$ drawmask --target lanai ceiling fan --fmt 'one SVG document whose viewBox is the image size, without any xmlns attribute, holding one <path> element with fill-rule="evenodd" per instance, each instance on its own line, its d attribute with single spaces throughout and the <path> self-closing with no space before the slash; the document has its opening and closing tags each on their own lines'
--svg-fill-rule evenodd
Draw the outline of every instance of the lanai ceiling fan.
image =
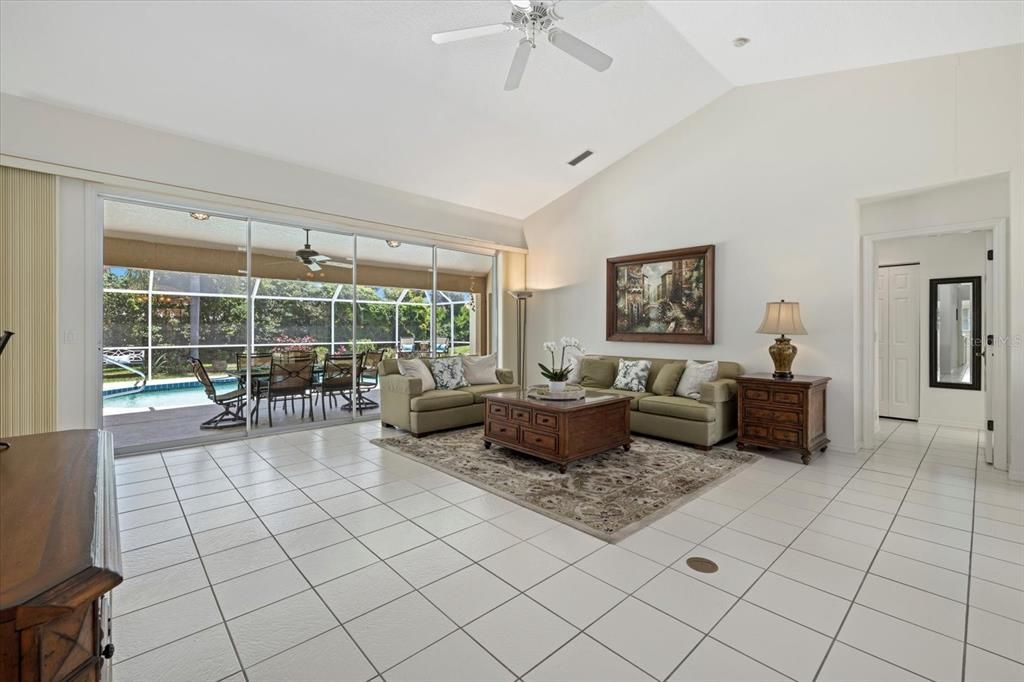
<svg viewBox="0 0 1024 682">
<path fill-rule="evenodd" d="M 506 91 L 514 90 L 519 87 L 532 49 L 536 47 L 537 36 L 546 35 L 552 45 L 597 71 L 604 71 L 612 65 L 613 58 L 555 25 L 564 18 L 556 12 L 560 0 L 509 0 L 512 7 L 510 20 L 500 23 L 452 30 L 433 34 L 432 39 L 436 45 L 519 30 L 523 35 L 514 54 L 504 87 Z"/>
<path fill-rule="evenodd" d="M 321 265 L 345 268 L 353 268 L 352 262 L 348 259 L 333 259 L 329 256 L 323 255 L 311 248 L 310 239 L 310 229 L 305 229 L 306 236 L 305 243 L 303 247 L 295 251 L 295 259 L 302 263 L 312 272 L 317 272 L 321 270 Z M 272 265 L 278 263 L 291 262 L 290 260 L 276 261 L 265 265 Z"/>
</svg>

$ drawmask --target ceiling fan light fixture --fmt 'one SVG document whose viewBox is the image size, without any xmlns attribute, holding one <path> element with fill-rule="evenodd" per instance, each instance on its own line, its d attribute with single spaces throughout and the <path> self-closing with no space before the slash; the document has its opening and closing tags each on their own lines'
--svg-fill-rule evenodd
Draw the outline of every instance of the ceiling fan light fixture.
<svg viewBox="0 0 1024 682">
<path fill-rule="evenodd" d="M 190 212 L 189 215 L 192 218 L 198 221 L 207 221 L 210 217 L 209 213 L 194 211 L 196 212 Z"/>
<path fill-rule="evenodd" d="M 740 36 L 735 38 L 732 42 L 733 46 L 738 48 L 742 48 L 750 43 L 750 38 Z"/>
<path fill-rule="evenodd" d="M 386 242 L 387 246 L 391 248 L 397 248 L 401 246 L 401 242 L 397 240 L 391 239 L 387 239 Z"/>
<path fill-rule="evenodd" d="M 532 6 L 531 0 L 510 0 L 511 4 L 515 7 L 522 10 L 529 10 Z"/>
</svg>

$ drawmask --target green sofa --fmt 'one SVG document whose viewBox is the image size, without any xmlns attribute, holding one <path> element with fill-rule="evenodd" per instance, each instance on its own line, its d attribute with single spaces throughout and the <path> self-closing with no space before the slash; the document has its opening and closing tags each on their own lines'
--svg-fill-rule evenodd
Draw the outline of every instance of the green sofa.
<svg viewBox="0 0 1024 682">
<path fill-rule="evenodd" d="M 645 392 L 637 393 L 610 388 L 616 372 L 598 371 L 582 377 L 581 384 L 594 392 L 629 396 L 633 398 L 631 402 L 630 424 L 632 432 L 685 443 L 707 450 L 712 446 L 735 435 L 737 428 L 737 386 L 735 378 L 743 372 L 742 367 L 736 362 L 719 361 L 719 373 L 716 380 L 702 384 L 700 400 L 664 394 L 673 391 L 678 380 L 658 383 L 658 375 L 671 363 L 685 363 L 685 360 L 649 358 L 623 357 L 628 360 L 650 360 L 652 365 Z M 612 362 L 616 370 L 620 356 L 588 355 L 584 359 Z M 593 368 L 592 363 L 583 362 L 584 368 Z"/>
<path fill-rule="evenodd" d="M 498 384 L 475 385 L 453 390 L 437 390 L 423 391 L 421 379 L 400 375 L 397 360 L 389 359 L 381 363 L 380 393 L 381 399 L 381 421 L 384 426 L 398 427 L 418 436 L 437 431 L 484 423 L 484 394 L 516 388 L 511 370 L 497 369 Z M 425 358 L 424 363 L 430 364 L 430 360 Z"/>
</svg>

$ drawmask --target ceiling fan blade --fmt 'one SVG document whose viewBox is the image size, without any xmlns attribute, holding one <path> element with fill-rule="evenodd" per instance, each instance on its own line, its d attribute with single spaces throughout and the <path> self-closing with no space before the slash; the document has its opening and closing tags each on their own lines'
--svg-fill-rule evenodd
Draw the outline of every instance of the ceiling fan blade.
<svg viewBox="0 0 1024 682">
<path fill-rule="evenodd" d="M 523 37 L 520 41 L 513 58 L 507 77 L 504 88 L 507 92 L 518 88 L 524 74 L 531 51 L 534 48 L 529 39 Z"/>
<path fill-rule="evenodd" d="M 552 28 L 547 34 L 552 45 L 594 69 L 598 71 L 606 71 L 612 63 L 612 57 L 574 36 L 558 28 Z"/>
<path fill-rule="evenodd" d="M 316 272 L 320 271 L 322 269 L 318 263 L 313 261 L 305 263 L 306 267 L 311 271 Z"/>
<path fill-rule="evenodd" d="M 310 258 L 310 260 L 316 261 L 319 262 L 323 262 L 331 260 L 331 256 L 322 255 L 318 255 Z"/>
<path fill-rule="evenodd" d="M 516 27 L 508 21 L 503 23 L 486 25 L 482 26 L 470 27 L 435 33 L 431 37 L 432 41 L 437 44 L 443 44 L 451 42 L 504 33 L 509 31 Z"/>
<path fill-rule="evenodd" d="M 349 262 L 344 262 L 336 261 L 328 261 L 321 263 L 324 265 L 341 268 L 352 269 L 353 265 Z"/>
</svg>

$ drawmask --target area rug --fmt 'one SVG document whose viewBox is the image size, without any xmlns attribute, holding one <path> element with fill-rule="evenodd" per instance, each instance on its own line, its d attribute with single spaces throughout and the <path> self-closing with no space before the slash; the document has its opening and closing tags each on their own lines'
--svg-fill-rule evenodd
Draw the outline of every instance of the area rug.
<svg viewBox="0 0 1024 682">
<path fill-rule="evenodd" d="M 760 457 L 756 454 L 717 447 L 707 452 L 693 449 L 680 444 L 635 436 L 630 451 L 626 452 L 619 448 L 572 463 L 566 474 L 561 474 L 557 465 L 495 445 L 489 450 L 484 448 L 482 426 L 418 437 L 410 436 L 375 439 L 373 443 L 466 481 L 605 540 L 618 540 L 683 504 L 697 492 L 725 478 Z"/>
</svg>

